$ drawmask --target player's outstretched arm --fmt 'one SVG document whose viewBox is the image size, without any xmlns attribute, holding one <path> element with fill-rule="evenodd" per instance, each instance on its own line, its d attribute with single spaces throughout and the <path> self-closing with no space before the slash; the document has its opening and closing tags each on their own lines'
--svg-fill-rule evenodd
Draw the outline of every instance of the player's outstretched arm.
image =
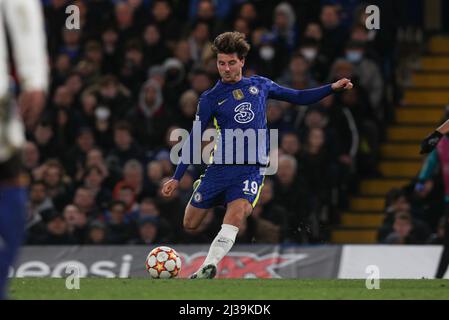
<svg viewBox="0 0 449 320">
<path fill-rule="evenodd" d="M 437 128 L 434 132 L 430 134 L 423 140 L 422 139 L 421 145 L 420 154 L 426 154 L 432 152 L 439 142 L 443 135 L 449 133 L 449 120 L 446 120 L 442 125 Z"/>
<path fill-rule="evenodd" d="M 335 92 L 353 89 L 353 84 L 349 79 L 343 78 L 333 83 L 325 85 L 320 87 L 308 89 L 301 90 L 297 90 L 281 86 L 272 81 L 267 79 L 269 82 L 268 86 L 269 88 L 269 98 L 290 102 L 290 103 L 300 105 L 306 105 L 316 103 L 325 97 Z"/>
</svg>

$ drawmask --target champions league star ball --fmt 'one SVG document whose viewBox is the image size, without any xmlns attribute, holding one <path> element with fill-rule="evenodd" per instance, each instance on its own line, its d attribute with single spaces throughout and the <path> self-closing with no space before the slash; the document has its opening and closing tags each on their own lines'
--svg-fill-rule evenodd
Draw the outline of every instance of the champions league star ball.
<svg viewBox="0 0 449 320">
<path fill-rule="evenodd" d="M 181 269 L 181 260 L 177 252 L 173 249 L 169 247 L 165 246 L 161 246 L 153 249 L 147 256 L 145 266 L 150 275 L 154 279 L 166 279 L 173 278 L 177 277 Z"/>
</svg>

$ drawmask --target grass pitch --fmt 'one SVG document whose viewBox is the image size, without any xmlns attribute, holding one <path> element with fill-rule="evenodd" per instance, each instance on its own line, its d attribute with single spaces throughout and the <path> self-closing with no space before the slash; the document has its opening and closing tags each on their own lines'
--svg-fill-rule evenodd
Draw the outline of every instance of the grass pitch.
<svg viewBox="0 0 449 320">
<path fill-rule="evenodd" d="M 143 299 L 158 300 L 272 300 L 314 300 L 343 299 L 347 300 L 360 299 L 368 300 L 397 299 L 449 299 L 449 284 L 448 280 L 421 279 L 417 280 L 380 280 L 380 289 L 368 290 L 365 286 L 365 280 L 357 280 L 335 279 L 330 280 L 320 279 L 224 279 L 202 280 L 173 279 L 167 280 L 153 280 L 146 278 L 120 279 L 90 278 L 80 278 L 80 290 L 67 290 L 66 285 L 66 280 L 61 278 L 14 278 L 10 284 L 10 295 L 12 299 L 38 299 L 53 300 L 92 299 L 96 300 L 127 299 L 139 300 Z"/>
</svg>

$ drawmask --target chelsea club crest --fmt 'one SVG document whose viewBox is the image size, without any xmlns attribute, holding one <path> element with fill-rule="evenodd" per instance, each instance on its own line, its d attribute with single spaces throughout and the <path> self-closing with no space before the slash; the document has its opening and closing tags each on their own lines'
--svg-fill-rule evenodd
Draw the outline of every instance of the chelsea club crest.
<svg viewBox="0 0 449 320">
<path fill-rule="evenodd" d="M 248 91 L 251 93 L 249 94 L 256 95 L 259 93 L 259 89 L 255 86 L 250 86 L 252 87 L 249 87 Z"/>
<path fill-rule="evenodd" d="M 197 192 L 196 191 L 193 197 L 196 203 L 197 202 L 201 202 L 202 198 L 202 197 L 201 193 Z"/>
</svg>

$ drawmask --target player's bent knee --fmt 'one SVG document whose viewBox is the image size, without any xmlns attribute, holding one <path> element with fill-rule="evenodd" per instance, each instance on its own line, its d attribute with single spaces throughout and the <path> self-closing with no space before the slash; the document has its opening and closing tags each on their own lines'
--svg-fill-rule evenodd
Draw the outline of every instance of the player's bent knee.
<svg viewBox="0 0 449 320">
<path fill-rule="evenodd" d="M 239 200 L 239 201 L 232 204 L 231 211 L 237 215 L 241 216 L 242 217 L 248 217 L 251 213 L 253 209 L 252 205 L 246 200 Z"/>
<path fill-rule="evenodd" d="M 236 211 L 237 212 L 239 216 L 241 216 L 245 218 L 249 216 L 252 212 L 253 208 L 251 204 L 248 202 L 246 201 L 239 205 L 239 206 Z"/>
</svg>

